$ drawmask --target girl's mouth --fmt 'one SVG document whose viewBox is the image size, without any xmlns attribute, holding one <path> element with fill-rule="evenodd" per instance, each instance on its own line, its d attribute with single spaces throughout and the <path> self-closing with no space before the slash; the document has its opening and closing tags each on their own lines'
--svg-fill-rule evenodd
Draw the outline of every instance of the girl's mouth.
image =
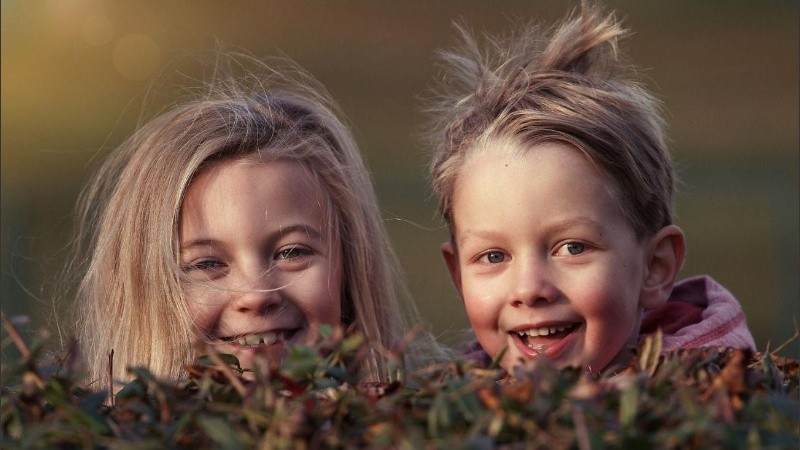
<svg viewBox="0 0 800 450">
<path fill-rule="evenodd" d="M 296 329 L 266 331 L 262 333 L 243 335 L 221 338 L 221 340 L 234 347 L 247 348 L 251 348 L 263 345 L 271 345 L 284 342 L 290 340 L 296 335 L 300 328 L 295 328 Z"/>
</svg>

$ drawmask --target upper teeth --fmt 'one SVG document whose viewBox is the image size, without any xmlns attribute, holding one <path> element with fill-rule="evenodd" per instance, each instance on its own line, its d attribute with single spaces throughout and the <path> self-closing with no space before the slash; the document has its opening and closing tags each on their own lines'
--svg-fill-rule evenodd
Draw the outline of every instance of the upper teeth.
<svg viewBox="0 0 800 450">
<path fill-rule="evenodd" d="M 238 344 L 244 346 L 252 346 L 262 344 L 269 345 L 274 343 L 285 338 L 285 332 L 282 331 L 278 332 L 272 331 L 255 335 L 251 335 L 239 338 L 237 341 Z"/>
<path fill-rule="evenodd" d="M 563 331 L 571 327 L 571 325 L 567 326 L 547 327 L 533 328 L 528 330 L 518 331 L 518 334 L 521 336 L 538 337 L 536 336 L 546 336 L 554 333 Z"/>
</svg>

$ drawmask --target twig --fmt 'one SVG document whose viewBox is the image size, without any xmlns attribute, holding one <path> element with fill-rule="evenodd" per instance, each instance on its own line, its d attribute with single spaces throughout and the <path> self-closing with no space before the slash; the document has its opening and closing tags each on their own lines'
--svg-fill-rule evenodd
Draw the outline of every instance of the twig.
<svg viewBox="0 0 800 450">
<path fill-rule="evenodd" d="M 4 313 L 0 313 L 0 318 L 3 327 L 9 335 L 20 353 L 23 359 L 27 359 L 30 355 L 30 352 L 28 348 L 20 334 L 16 328 L 6 317 Z"/>
<path fill-rule="evenodd" d="M 247 389 L 238 377 L 233 372 L 229 366 L 221 359 L 215 350 L 206 344 L 205 349 L 206 353 L 221 371 L 240 395 L 244 399 L 247 393 Z"/>
<path fill-rule="evenodd" d="M 113 407 L 115 403 L 114 393 L 113 388 L 113 359 L 114 351 L 115 350 L 111 349 L 108 355 L 108 386 L 109 404 Z"/>
<path fill-rule="evenodd" d="M 71 339 L 65 351 L 62 352 L 56 359 L 58 366 L 58 368 L 55 374 L 60 376 L 62 369 L 70 370 L 74 370 L 74 368 L 77 350 L 77 340 Z"/>
<path fill-rule="evenodd" d="M 792 336 L 786 341 L 770 352 L 768 353 L 772 356 L 777 356 L 777 353 L 787 346 L 800 337 L 800 329 L 796 329 L 795 334 Z"/>
<path fill-rule="evenodd" d="M 572 414 L 575 427 L 577 444 L 580 450 L 591 450 L 591 446 L 589 437 L 588 430 L 583 411 L 580 407 L 572 407 Z"/>
</svg>

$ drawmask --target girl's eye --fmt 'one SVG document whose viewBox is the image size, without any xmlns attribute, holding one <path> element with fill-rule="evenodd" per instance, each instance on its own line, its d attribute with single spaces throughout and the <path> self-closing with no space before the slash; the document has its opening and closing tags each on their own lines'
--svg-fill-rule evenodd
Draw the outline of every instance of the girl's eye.
<svg viewBox="0 0 800 450">
<path fill-rule="evenodd" d="M 314 252 L 311 249 L 297 245 L 293 245 L 280 250 L 279 250 L 274 259 L 284 260 L 288 260 L 298 258 L 304 256 L 310 255 Z"/>
<path fill-rule="evenodd" d="M 557 250 L 556 254 L 563 256 L 567 254 L 573 256 L 578 255 L 582 253 L 586 250 L 585 244 L 578 242 L 569 242 L 563 245 Z"/>
<path fill-rule="evenodd" d="M 491 251 L 486 253 L 481 257 L 487 262 L 491 264 L 497 264 L 505 261 L 506 257 L 504 253 L 497 251 Z"/>
<path fill-rule="evenodd" d="M 207 271 L 211 270 L 218 271 L 224 268 L 225 265 L 222 261 L 213 259 L 203 259 L 205 260 L 200 260 L 190 263 L 185 268 L 186 271 Z"/>
</svg>

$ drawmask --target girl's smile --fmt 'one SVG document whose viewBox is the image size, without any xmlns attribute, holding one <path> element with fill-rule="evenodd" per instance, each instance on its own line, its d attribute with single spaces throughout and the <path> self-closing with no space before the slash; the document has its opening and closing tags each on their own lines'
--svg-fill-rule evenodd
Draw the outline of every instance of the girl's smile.
<svg viewBox="0 0 800 450">
<path fill-rule="evenodd" d="M 278 343 L 282 343 L 290 339 L 296 335 L 300 328 L 295 328 L 291 329 L 285 329 L 269 331 L 257 333 L 245 334 L 229 337 L 221 337 L 219 340 L 223 342 L 227 342 L 232 346 L 243 348 L 255 347 L 261 345 L 272 345 Z"/>
<path fill-rule="evenodd" d="M 342 263 L 338 241 L 331 238 L 328 200 L 318 181 L 299 163 L 281 160 L 265 162 L 252 158 L 220 162 L 196 176 L 188 187 L 181 212 L 180 231 L 180 249 L 188 307 L 195 327 L 216 351 L 236 355 L 243 367 L 249 367 L 254 352 L 267 349 L 281 350 L 288 344 L 310 343 L 316 336 L 319 325 L 341 323 Z"/>
</svg>

